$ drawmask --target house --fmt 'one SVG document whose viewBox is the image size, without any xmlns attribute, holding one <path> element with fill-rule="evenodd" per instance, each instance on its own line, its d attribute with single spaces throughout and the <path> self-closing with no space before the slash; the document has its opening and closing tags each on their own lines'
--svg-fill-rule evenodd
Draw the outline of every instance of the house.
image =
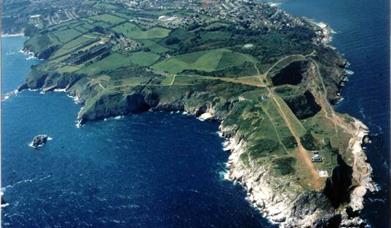
<svg viewBox="0 0 391 228">
<path fill-rule="evenodd" d="M 312 162 L 322 162 L 323 159 L 322 158 L 319 154 L 316 154 L 312 156 Z"/>
<path fill-rule="evenodd" d="M 320 177 L 328 177 L 328 172 L 323 170 L 319 170 L 318 173 Z"/>
</svg>

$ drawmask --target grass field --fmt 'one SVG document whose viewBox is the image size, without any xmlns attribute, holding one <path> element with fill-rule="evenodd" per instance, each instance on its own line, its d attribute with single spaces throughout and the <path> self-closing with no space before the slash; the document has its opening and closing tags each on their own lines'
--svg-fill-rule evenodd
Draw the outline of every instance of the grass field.
<svg viewBox="0 0 391 228">
<path fill-rule="evenodd" d="M 162 46 L 155 42 L 151 40 L 142 40 L 141 42 L 143 43 L 145 47 L 150 49 L 150 51 L 158 54 L 161 54 L 169 51 L 170 49 L 167 48 Z"/>
<path fill-rule="evenodd" d="M 303 136 L 306 132 L 306 130 L 301 122 L 297 118 L 282 98 L 276 95 L 275 97 L 275 101 L 278 102 L 279 105 L 286 116 L 294 129 L 294 130 L 299 137 Z"/>
<path fill-rule="evenodd" d="M 278 136 L 279 140 L 283 143 L 284 141 L 287 137 L 291 137 L 292 135 L 282 116 L 280 114 L 274 102 L 270 97 L 266 101 L 262 102 L 262 108 L 268 115 L 268 117 L 272 123 L 272 124 L 276 129 Z"/>
<path fill-rule="evenodd" d="M 53 33 L 52 34 L 58 38 L 58 40 L 64 44 L 81 35 L 82 34 L 78 31 L 74 29 L 67 29 L 63 30 L 60 30 L 56 31 Z"/>
<path fill-rule="evenodd" d="M 72 40 L 64 45 L 57 51 L 54 54 L 51 58 L 56 58 L 62 55 L 69 53 L 77 48 L 78 48 L 82 46 L 88 42 L 94 39 L 94 38 L 95 37 L 82 35 L 82 36 L 79 37 L 73 40 Z"/>
<path fill-rule="evenodd" d="M 118 53 L 114 53 L 109 56 L 99 61 L 95 62 L 80 69 L 79 73 L 85 73 L 91 75 L 93 75 L 102 72 L 111 71 L 121 67 L 123 67 L 131 65 L 131 62 L 130 57 L 122 55 Z"/>
<path fill-rule="evenodd" d="M 88 32 L 89 31 L 93 28 L 94 28 L 94 25 L 88 24 L 90 23 L 85 22 L 85 23 L 80 24 L 76 29 L 84 33 Z"/>
<path fill-rule="evenodd" d="M 124 34 L 127 37 L 133 39 L 155 39 L 164 38 L 168 36 L 171 30 L 163 28 L 159 27 L 155 27 L 147 30 L 144 30 L 140 28 L 136 25 L 131 23 L 125 23 L 120 25 L 113 28 L 114 31 Z"/>
<path fill-rule="evenodd" d="M 114 10 L 118 9 L 118 7 L 107 3 L 103 3 L 99 2 L 93 6 L 96 8 L 101 9 L 107 9 Z"/>
<path fill-rule="evenodd" d="M 130 57 L 131 62 L 138 65 L 143 66 L 149 66 L 156 62 L 160 57 L 160 56 L 151 52 L 135 52 L 137 53 L 133 53 Z"/>
<path fill-rule="evenodd" d="M 101 21 L 105 22 L 111 25 L 119 24 L 120 23 L 125 21 L 125 19 L 109 14 L 102 14 L 100 15 L 96 15 L 89 18 L 95 21 Z"/>
<path fill-rule="evenodd" d="M 216 40 L 226 40 L 230 39 L 231 35 L 232 34 L 228 32 L 216 31 L 212 31 L 208 32 L 202 33 L 201 38 L 205 40 L 211 40 L 209 41 Z"/>
<path fill-rule="evenodd" d="M 250 62 L 255 61 L 252 57 L 244 54 L 233 52 L 227 49 L 213 49 L 215 50 L 202 51 L 186 54 L 175 56 L 158 63 L 153 66 L 154 69 L 171 73 L 177 73 L 181 72 L 185 70 L 197 70 L 209 72 L 223 69 L 229 67 L 242 65 L 245 62 Z"/>
</svg>

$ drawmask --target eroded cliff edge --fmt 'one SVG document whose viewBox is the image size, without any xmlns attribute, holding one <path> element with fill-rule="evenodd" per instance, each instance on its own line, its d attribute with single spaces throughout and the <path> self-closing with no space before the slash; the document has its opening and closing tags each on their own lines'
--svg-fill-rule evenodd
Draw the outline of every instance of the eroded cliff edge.
<svg viewBox="0 0 391 228">
<path fill-rule="evenodd" d="M 294 28 L 278 27 L 267 27 L 272 31 L 279 31 L 271 37 L 269 32 L 241 34 L 250 28 L 227 30 L 220 27 L 202 30 L 215 22 L 189 29 L 187 35 L 194 33 L 196 37 L 222 29 L 232 32 L 230 44 L 225 39 L 220 45 L 207 40 L 185 50 L 170 51 L 153 65 L 140 67 L 132 63 L 109 69 L 102 67 L 107 59 L 119 54 L 118 49 L 123 44 L 121 36 L 107 29 L 101 34 L 109 40 L 101 50 L 109 50 L 108 55 L 93 56 L 88 62 L 66 63 L 70 59 L 58 54 L 64 52 L 61 46 L 43 50 L 46 59 L 41 65 L 34 67 L 26 82 L 19 89 L 41 89 L 46 92 L 57 90 L 65 91 L 83 106 L 78 115 L 79 124 L 119 115 L 135 114 L 147 111 L 177 111 L 186 112 L 204 119 L 214 119 L 219 121 L 221 134 L 227 139 L 226 148 L 230 150 L 227 178 L 242 185 L 247 189 L 249 201 L 273 222 L 279 223 L 285 227 L 301 227 L 310 226 L 327 227 L 355 225 L 362 223 L 357 213 L 363 206 L 363 197 L 367 190 L 376 190 L 371 178 L 371 168 L 361 147 L 362 140 L 367 133 L 366 125 L 348 115 L 336 113 L 331 105 L 337 101 L 342 84 L 347 80 L 345 70 L 346 60 L 335 50 L 321 42 L 327 33 L 307 21 L 287 16 L 284 12 L 264 6 L 275 15 L 294 24 Z M 197 53 L 210 50 L 224 58 L 242 57 L 246 60 L 240 65 L 229 65 L 225 68 L 202 70 L 197 67 L 170 72 L 174 67 L 171 55 L 188 60 L 186 53 Z M 304 43 L 296 46 L 269 46 L 268 51 L 257 40 L 275 42 L 276 36 L 289 42 Z M 169 48 L 171 42 L 182 42 L 175 33 L 178 29 L 173 29 L 168 37 L 159 44 Z M 50 35 L 52 31 L 42 31 L 37 37 Z M 27 48 L 36 52 L 35 48 L 27 41 Z M 221 49 L 221 44 L 230 45 L 228 49 Z M 278 55 L 271 55 L 270 52 L 282 52 Z M 69 58 L 74 52 L 69 51 Z M 101 66 L 102 71 L 95 70 Z"/>
</svg>

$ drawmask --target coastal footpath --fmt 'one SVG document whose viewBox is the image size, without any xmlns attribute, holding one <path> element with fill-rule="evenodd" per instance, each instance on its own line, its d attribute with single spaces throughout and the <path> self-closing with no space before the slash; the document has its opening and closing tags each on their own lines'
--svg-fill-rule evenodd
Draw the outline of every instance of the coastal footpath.
<svg viewBox="0 0 391 228">
<path fill-rule="evenodd" d="M 33 30 L 25 44 L 25 51 L 32 52 L 44 61 L 33 68 L 25 83 L 18 90 L 39 89 L 44 92 L 64 91 L 74 98 L 82 107 L 78 115 L 78 125 L 114 116 L 136 114 L 148 111 L 178 111 L 188 113 L 200 118 L 218 121 L 221 135 L 226 139 L 225 149 L 230 151 L 226 178 L 241 185 L 247 190 L 249 202 L 271 221 L 285 227 L 310 227 L 357 226 L 364 223 L 359 217 L 359 212 L 363 207 L 363 198 L 367 191 L 375 191 L 376 187 L 371 178 L 372 171 L 362 146 L 369 129 L 358 120 L 347 115 L 335 112 L 332 105 L 340 100 L 340 90 L 348 80 L 346 70 L 347 61 L 333 48 L 326 43 L 330 40 L 330 29 L 324 23 L 320 26 L 308 20 L 294 17 L 275 7 L 250 1 L 225 1 L 221 4 L 206 5 L 201 2 L 176 2 L 155 1 L 149 4 L 141 3 L 114 10 L 99 6 L 96 14 Z"/>
</svg>

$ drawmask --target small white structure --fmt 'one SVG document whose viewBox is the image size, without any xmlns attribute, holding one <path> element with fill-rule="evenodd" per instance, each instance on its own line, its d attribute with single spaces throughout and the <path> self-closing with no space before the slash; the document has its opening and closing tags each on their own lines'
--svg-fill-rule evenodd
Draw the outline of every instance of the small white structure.
<svg viewBox="0 0 391 228">
<path fill-rule="evenodd" d="M 243 48 L 247 49 L 255 47 L 254 46 L 254 45 L 250 43 L 248 43 L 244 45 Z"/>
<path fill-rule="evenodd" d="M 327 178 L 328 176 L 328 172 L 324 170 L 319 170 L 318 173 L 320 177 L 324 177 Z"/>
<path fill-rule="evenodd" d="M 316 154 L 312 156 L 312 162 L 322 162 L 323 161 L 322 157 L 318 154 Z"/>
</svg>

